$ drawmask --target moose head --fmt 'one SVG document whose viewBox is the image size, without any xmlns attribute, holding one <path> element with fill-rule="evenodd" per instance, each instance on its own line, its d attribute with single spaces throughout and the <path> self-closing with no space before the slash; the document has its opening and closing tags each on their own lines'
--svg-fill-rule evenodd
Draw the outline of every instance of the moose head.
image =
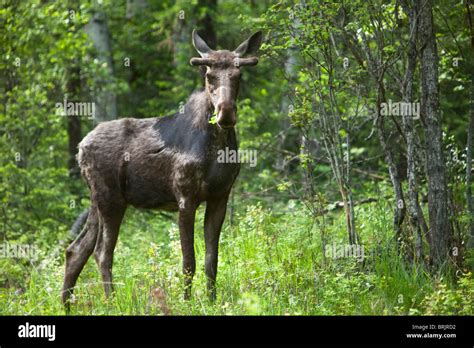
<svg viewBox="0 0 474 348">
<path fill-rule="evenodd" d="M 193 34 L 193 45 L 201 57 L 190 59 L 191 66 L 206 66 L 205 79 L 205 89 L 214 109 L 218 126 L 225 129 L 234 127 L 237 121 L 237 116 L 236 99 L 238 95 L 240 78 L 241 77 L 240 68 L 243 66 L 255 66 L 258 62 L 258 58 L 254 56 L 246 57 L 243 56 L 255 54 L 258 50 L 262 41 L 262 31 L 256 32 L 238 46 L 234 51 L 222 50 L 213 51 L 194 29 Z"/>
</svg>

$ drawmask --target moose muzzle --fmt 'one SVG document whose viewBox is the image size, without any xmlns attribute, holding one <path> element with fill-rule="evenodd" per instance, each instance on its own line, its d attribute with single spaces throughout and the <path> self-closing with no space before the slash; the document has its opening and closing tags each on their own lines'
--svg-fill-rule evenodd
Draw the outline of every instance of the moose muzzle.
<svg viewBox="0 0 474 348">
<path fill-rule="evenodd" d="M 220 127 L 225 129 L 234 127 L 236 123 L 237 119 L 236 115 L 237 109 L 234 99 L 231 92 L 231 88 L 223 86 L 219 87 L 217 92 L 218 96 L 218 101 L 216 105 L 217 123 Z"/>
<path fill-rule="evenodd" d="M 236 114 L 237 110 L 236 106 L 234 102 L 225 101 L 218 103 L 217 108 L 217 123 L 220 127 L 225 129 L 234 127 L 236 123 L 237 119 Z"/>
</svg>

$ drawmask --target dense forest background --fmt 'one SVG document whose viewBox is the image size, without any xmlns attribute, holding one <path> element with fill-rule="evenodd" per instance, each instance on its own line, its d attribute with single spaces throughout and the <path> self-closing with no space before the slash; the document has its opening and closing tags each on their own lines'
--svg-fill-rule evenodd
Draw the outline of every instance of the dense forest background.
<svg viewBox="0 0 474 348">
<path fill-rule="evenodd" d="M 75 159 L 78 143 L 99 122 L 125 117 L 159 117 L 178 111 L 192 92 L 204 85 L 199 69 L 188 64 L 195 54 L 190 35 L 195 27 L 212 48 L 233 49 L 257 29 L 265 33 L 258 66 L 244 69 L 239 98 L 237 133 L 241 149 L 257 150 L 258 162 L 254 167 L 244 163 L 231 197 L 221 239 L 217 303 L 207 301 L 203 268 L 202 208 L 196 220 L 196 249 L 198 264 L 192 301 L 182 301 L 181 258 L 174 214 L 129 209 L 117 244 L 114 266 L 117 293 L 105 301 L 96 267 L 91 260 L 79 280 L 73 314 L 447 314 L 474 314 L 474 232 L 472 192 L 472 157 L 474 122 L 474 6 L 471 0 L 234 1 L 230 0 L 13 1 L 2 0 L 1 17 L 0 197 L 2 202 L 0 217 L 0 314 L 62 314 L 60 291 L 64 269 L 64 251 L 70 240 L 70 226 L 89 204 L 88 189 L 81 179 Z M 96 106 L 96 116 L 61 114 L 58 110 L 71 101 Z M 11 253 L 22 248 L 29 252 L 28 257 Z"/>
</svg>

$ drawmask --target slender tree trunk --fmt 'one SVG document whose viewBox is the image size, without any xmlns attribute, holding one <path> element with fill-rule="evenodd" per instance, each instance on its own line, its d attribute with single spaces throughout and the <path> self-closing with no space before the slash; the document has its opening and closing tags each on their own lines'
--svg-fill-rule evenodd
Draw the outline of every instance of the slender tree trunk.
<svg viewBox="0 0 474 348">
<path fill-rule="evenodd" d="M 466 171 L 466 193 L 467 209 L 470 217 L 469 220 L 469 238 L 468 247 L 474 250 L 474 210 L 472 192 L 472 152 L 473 148 L 474 126 L 474 81 L 471 81 L 471 96 L 469 112 L 470 113 L 469 126 L 467 134 L 468 140 L 467 138 Z"/>
<path fill-rule="evenodd" d="M 343 183 L 340 183 L 340 191 L 344 208 L 346 219 L 346 223 L 348 234 L 349 244 L 358 244 L 358 238 L 355 231 L 353 207 L 352 195 L 348 192 Z"/>
<path fill-rule="evenodd" d="M 353 241 L 353 244 L 361 244 L 360 235 L 356 233 L 356 227 L 354 205 L 352 189 L 351 173 L 350 171 L 351 167 L 350 154 L 350 147 L 349 132 L 347 132 L 346 139 L 346 154 L 344 155 L 346 174 L 345 172 L 347 184 L 346 188 L 347 192 L 347 199 L 349 215 L 349 219 L 351 228 L 351 232 Z"/>
<path fill-rule="evenodd" d="M 448 194 L 446 178 L 445 159 L 443 151 L 441 120 L 439 109 L 438 74 L 438 65 L 439 61 L 433 23 L 432 4 L 430 0 L 418 0 L 417 3 L 420 10 L 419 32 L 421 48 L 421 82 L 422 102 L 421 109 L 425 120 L 426 168 L 428 183 L 428 199 L 431 241 L 430 257 L 434 268 L 438 268 L 447 260 L 452 231 L 449 218 L 448 206 Z"/>
<path fill-rule="evenodd" d="M 466 163 L 466 193 L 467 209 L 470 217 L 469 222 L 469 235 L 468 248 L 474 249 L 474 210 L 472 192 L 472 154 L 473 148 L 474 126 L 474 73 L 471 77 L 470 94 L 470 102 L 469 113 L 470 115 L 467 136 Z M 474 55 L 474 25 L 471 12 L 472 0 L 468 0 L 466 3 L 467 16 L 471 39 L 471 46 L 472 52 Z"/>
<path fill-rule="evenodd" d="M 414 128 L 414 115 L 403 115 L 403 123 L 407 146 L 407 168 L 408 190 L 408 212 L 410 224 L 414 233 L 415 241 L 415 255 L 417 260 L 422 259 L 423 255 L 422 245 L 423 235 L 427 233 L 427 229 L 422 210 L 419 201 L 418 184 L 416 172 L 416 159 L 415 155 L 416 149 L 416 134 Z M 416 3 L 410 7 L 406 5 L 405 9 L 408 13 L 410 26 L 410 35 L 408 52 L 407 57 L 407 67 L 403 83 L 402 93 L 404 102 L 409 103 L 413 103 L 413 86 L 414 74 L 416 69 L 417 55 L 416 43 L 417 35 L 417 13 Z"/>
<path fill-rule="evenodd" d="M 395 207 L 393 221 L 393 223 L 397 245 L 399 248 L 400 246 L 402 231 L 402 226 L 406 212 L 406 208 L 403 190 L 396 163 L 394 154 L 388 143 L 387 136 L 384 128 L 384 117 L 386 116 L 381 115 L 381 106 L 383 102 L 386 102 L 385 93 L 385 89 L 383 80 L 385 72 L 382 66 L 382 62 L 376 60 L 372 55 L 365 37 L 362 43 L 362 49 L 368 61 L 368 69 L 377 87 L 377 104 L 375 110 L 375 118 L 376 122 L 375 126 L 378 138 L 389 169 L 389 173 L 395 197 Z"/>
<path fill-rule="evenodd" d="M 355 228 L 355 217 L 350 185 L 348 178 L 349 168 L 345 167 L 351 163 L 345 157 L 342 150 L 342 140 L 340 137 L 339 132 L 342 127 L 340 123 L 340 119 L 335 110 L 334 105 L 330 105 L 330 110 L 327 110 L 324 104 L 325 98 L 320 90 L 318 91 L 319 97 L 319 128 L 321 132 L 321 138 L 329 160 L 334 177 L 337 183 L 338 187 L 344 207 L 349 244 L 356 244 L 360 241 Z M 329 88 L 331 94 L 333 86 L 330 83 Z M 333 100 L 329 97 L 329 103 L 333 103 Z M 349 148 L 347 148 L 347 156 L 349 156 Z"/>
<path fill-rule="evenodd" d="M 69 177 L 76 179 L 80 178 L 80 170 L 76 158 L 79 143 L 82 139 L 81 124 L 81 120 L 80 115 L 67 115 L 66 120 L 67 124 L 68 144 L 68 150 L 69 156 L 68 163 Z M 66 86 L 67 99 L 72 100 L 79 101 L 81 94 L 80 64 L 76 59 L 72 59 L 66 73 Z M 72 19 L 69 23 L 69 32 L 76 36 L 77 33 L 77 27 L 75 21 Z M 68 6 L 69 14 L 73 13 L 74 15 L 78 10 L 77 6 L 72 1 L 68 1 Z M 76 19 L 75 14 L 72 18 Z"/>
<path fill-rule="evenodd" d="M 388 165 L 389 173 L 395 196 L 395 208 L 393 220 L 393 223 L 397 245 L 400 246 L 402 231 L 402 226 L 406 212 L 405 200 L 402 186 L 393 152 L 388 144 L 384 128 L 384 116 L 381 115 L 380 108 L 381 103 L 384 102 L 383 91 L 380 90 L 384 88 L 379 86 L 378 101 L 376 108 L 376 116 L 377 120 L 376 127 L 376 132 Z"/>
<path fill-rule="evenodd" d="M 100 89 L 95 97 L 96 109 L 95 122 L 99 122 L 111 120 L 117 118 L 117 111 L 116 96 L 114 92 L 107 90 L 113 77 L 113 65 L 110 38 L 105 12 L 97 11 L 93 15 L 90 21 L 86 25 L 84 29 L 93 42 L 97 53 L 97 57 L 100 62 L 106 64 L 108 73 L 108 77 L 103 80 L 99 80 L 98 83 Z"/>
<path fill-rule="evenodd" d="M 126 19 L 131 19 L 137 15 L 139 13 L 145 10 L 147 6 L 147 1 L 145 0 L 127 0 L 126 3 Z"/>
<path fill-rule="evenodd" d="M 284 152 L 289 130 L 291 126 L 290 120 L 288 116 L 290 112 L 290 100 L 288 96 L 284 95 L 281 101 L 281 113 L 286 116 L 280 121 L 280 125 L 279 129 L 281 129 L 280 133 L 277 139 L 277 148 L 278 152 L 276 156 L 274 165 L 276 170 L 283 172 L 286 166 L 285 154 Z M 291 85 L 294 80 L 296 73 L 296 48 L 291 48 L 287 51 L 288 56 L 285 62 L 285 76 L 289 87 L 292 88 Z"/>
<path fill-rule="evenodd" d="M 217 36 L 214 27 L 212 16 L 217 13 L 217 0 L 199 0 L 196 5 L 190 4 L 189 9 L 195 13 L 201 14 L 204 9 L 204 15 L 196 16 L 192 16 L 182 9 L 178 13 L 177 20 L 174 25 L 172 33 L 173 51 L 173 61 L 176 71 L 177 79 L 175 82 L 179 85 L 186 87 L 195 87 L 194 80 L 194 74 L 189 77 L 189 53 L 195 54 L 195 51 L 189 52 L 190 46 L 190 36 L 193 28 L 196 28 L 200 36 L 204 39 L 211 49 L 216 49 L 217 41 Z M 203 77 L 207 67 L 201 66 L 199 69 Z M 201 79 L 202 87 L 204 86 L 204 79 Z"/>
<path fill-rule="evenodd" d="M 69 158 L 68 161 L 69 176 L 72 178 L 80 178 L 80 172 L 76 158 L 78 144 L 82 139 L 81 124 L 80 115 L 69 115 L 66 117 L 67 121 L 68 145 Z M 66 88 L 69 100 L 76 100 L 80 94 L 80 68 L 77 66 L 68 69 L 68 77 Z"/>
<path fill-rule="evenodd" d="M 199 32 L 201 36 L 208 44 L 211 49 L 216 49 L 217 45 L 217 36 L 214 28 L 212 16 L 216 13 L 217 9 L 217 0 L 199 0 L 198 5 L 199 8 L 205 8 L 206 10 L 204 16 L 198 19 L 197 23 L 197 27 L 200 29 Z"/>
</svg>

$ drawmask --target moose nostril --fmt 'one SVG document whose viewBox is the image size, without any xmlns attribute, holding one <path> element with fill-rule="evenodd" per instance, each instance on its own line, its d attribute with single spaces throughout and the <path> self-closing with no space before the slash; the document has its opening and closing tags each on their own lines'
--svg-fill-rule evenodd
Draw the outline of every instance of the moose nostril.
<svg viewBox="0 0 474 348">
<path fill-rule="evenodd" d="M 222 121 L 218 121 L 217 123 L 220 128 L 226 129 L 233 128 L 235 126 L 235 122 L 227 122 L 220 120 Z"/>
<path fill-rule="evenodd" d="M 236 107 L 234 103 L 226 102 L 221 102 L 217 104 L 217 109 L 221 111 L 225 111 L 227 112 L 231 111 L 235 112 L 236 111 Z"/>
</svg>

